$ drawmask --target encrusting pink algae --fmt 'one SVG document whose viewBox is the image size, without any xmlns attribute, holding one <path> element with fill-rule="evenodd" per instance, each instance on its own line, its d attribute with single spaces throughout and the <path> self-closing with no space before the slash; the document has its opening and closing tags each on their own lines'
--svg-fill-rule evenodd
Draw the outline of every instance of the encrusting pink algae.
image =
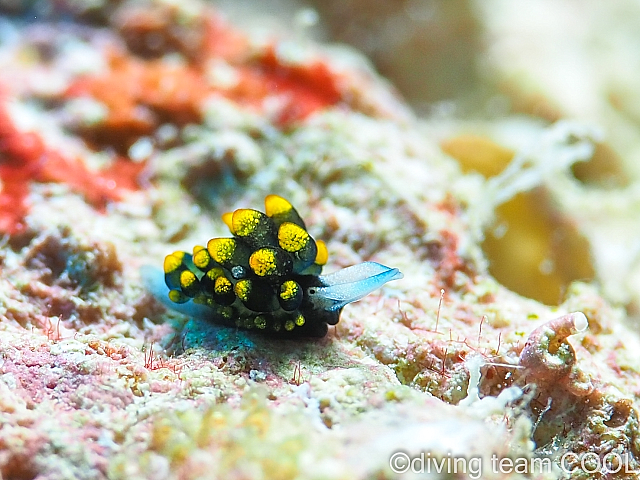
<svg viewBox="0 0 640 480">
<path fill-rule="evenodd" d="M 521 153 L 502 130 L 481 129 L 486 141 L 461 136 L 472 124 L 431 114 L 418 120 L 393 89 L 353 51 L 314 43 L 301 29 L 265 35 L 251 22 L 236 28 L 205 1 L 50 2 L 39 0 L 23 6 L 0 2 L 0 72 L 0 231 L 0 479 L 329 479 L 460 478 L 627 478 L 640 468 L 638 335 L 631 323 L 633 301 L 621 308 L 596 282 L 576 281 L 566 285 L 558 304 L 550 306 L 514 293 L 491 276 L 482 241 L 510 226 L 491 223 L 499 206 L 534 188 L 547 209 L 593 193 L 572 176 L 573 163 L 588 160 L 596 134 L 574 122 L 526 125 L 535 147 Z M 306 309 L 311 291 L 287 304 L 295 289 L 288 276 L 295 271 L 298 288 L 322 288 L 313 307 L 332 311 L 332 322 L 314 338 L 286 338 L 257 332 L 280 314 L 291 331 L 307 322 L 289 312 Z M 200 245 L 208 239 L 243 235 L 226 212 L 257 208 L 267 196 L 275 203 L 248 216 L 267 229 L 247 236 L 264 242 L 227 268 L 220 251 Z M 226 305 L 212 301 L 214 293 L 191 286 L 206 284 L 206 274 L 235 288 Z M 252 315 L 210 322 L 202 306 Z M 474 153 L 502 164 L 484 177 L 466 166 L 480 164 Z M 370 278 L 392 272 L 395 280 L 378 289 L 362 287 Z M 598 261 L 599 243 L 586 233 L 596 273 L 607 283 Z M 523 237 L 520 242 L 524 266 L 540 252 Z M 562 225 L 572 224 L 571 209 L 546 212 Z M 308 238 L 326 241 L 312 253 L 300 253 Z M 241 288 L 249 278 L 263 289 L 254 298 Z M 281 222 L 274 204 L 298 209 Z M 443 464 L 444 475 L 413 470 Z M 321 268 L 324 284 L 304 284 Z M 290 22 L 304 22 L 312 13 L 305 9 Z M 233 272 L 218 276 L 218 263 Z M 168 307 L 185 305 L 187 316 Z M 194 258 L 200 250 L 216 260 Z M 342 270 L 362 263 L 362 270 Z"/>
</svg>

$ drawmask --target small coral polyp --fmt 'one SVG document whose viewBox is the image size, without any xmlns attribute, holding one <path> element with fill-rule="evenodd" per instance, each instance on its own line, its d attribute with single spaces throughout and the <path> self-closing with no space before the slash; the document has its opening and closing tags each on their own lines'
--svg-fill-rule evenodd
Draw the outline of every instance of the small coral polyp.
<svg viewBox="0 0 640 480">
<path fill-rule="evenodd" d="M 214 238 L 208 241 L 207 246 L 196 245 L 191 254 L 179 250 L 167 256 L 164 263 L 165 283 L 169 289 L 168 298 L 177 305 L 191 301 L 211 308 L 211 320 L 221 324 L 289 337 L 321 337 L 327 334 L 328 325 L 337 325 L 342 307 L 348 303 L 357 300 L 391 280 L 402 278 L 400 271 L 372 262 L 366 262 L 326 276 L 319 275 L 328 257 L 326 245 L 320 240 L 316 241 L 308 233 L 304 222 L 290 203 L 276 194 L 265 197 L 265 213 L 250 209 L 240 209 L 222 216 L 234 238 Z"/>
</svg>

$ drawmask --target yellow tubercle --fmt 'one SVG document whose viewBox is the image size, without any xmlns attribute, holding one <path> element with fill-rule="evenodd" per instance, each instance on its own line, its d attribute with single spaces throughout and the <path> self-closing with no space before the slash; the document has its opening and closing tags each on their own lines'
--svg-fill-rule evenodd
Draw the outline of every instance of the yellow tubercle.
<svg viewBox="0 0 640 480">
<path fill-rule="evenodd" d="M 290 320 L 286 320 L 284 324 L 285 330 L 290 331 L 294 329 L 295 328 L 295 324 L 294 321 Z"/>
<path fill-rule="evenodd" d="M 316 240 L 317 252 L 315 262 L 318 265 L 325 265 L 328 260 L 328 250 L 324 241 L 320 240 Z"/>
<path fill-rule="evenodd" d="M 302 314 L 298 314 L 294 321 L 297 326 L 303 326 L 305 323 L 305 319 L 303 315 Z"/>
<path fill-rule="evenodd" d="M 224 276 L 218 276 L 215 281 L 214 286 L 214 290 L 216 294 L 225 294 L 232 291 L 233 287 L 232 283 Z"/>
<path fill-rule="evenodd" d="M 232 229 L 232 224 L 233 212 L 226 212 L 228 213 L 224 213 L 221 217 L 222 220 L 227 226 L 233 235 L 234 234 L 233 227 Z"/>
<path fill-rule="evenodd" d="M 193 286 L 194 283 L 197 282 L 197 277 L 190 271 L 188 270 L 184 270 L 180 275 L 180 286 L 184 289 L 188 289 Z"/>
<path fill-rule="evenodd" d="M 280 297 L 284 300 L 289 300 L 295 297 L 300 287 L 298 283 L 292 280 L 284 281 L 280 287 Z"/>
<path fill-rule="evenodd" d="M 195 266 L 201 269 L 206 269 L 211 261 L 211 255 L 205 247 L 197 245 L 193 249 L 193 255 L 192 260 Z"/>
<path fill-rule="evenodd" d="M 207 249 L 212 259 L 219 263 L 223 264 L 231 260 L 235 252 L 236 242 L 234 238 L 216 238 L 209 240 L 207 245 Z"/>
<path fill-rule="evenodd" d="M 170 273 L 178 269 L 182 264 L 184 256 L 184 252 L 178 251 L 166 256 L 164 262 L 164 273 Z"/>
<path fill-rule="evenodd" d="M 235 286 L 235 292 L 238 298 L 243 301 L 247 301 L 249 297 L 251 290 L 251 281 L 246 279 L 238 281 Z"/>
<path fill-rule="evenodd" d="M 246 237 L 252 234 L 260 224 L 261 218 L 264 214 L 255 210 L 249 209 L 239 209 L 233 212 L 231 222 L 231 230 L 233 234 L 242 237 Z"/>
<path fill-rule="evenodd" d="M 276 274 L 277 270 L 277 264 L 274 252 L 272 249 L 267 248 L 263 248 L 254 252 L 249 259 L 249 265 L 255 274 L 262 277 Z"/>
<path fill-rule="evenodd" d="M 292 205 L 285 199 L 275 194 L 272 194 L 265 197 L 265 212 L 268 217 L 281 214 L 286 213 L 293 209 Z"/>
<path fill-rule="evenodd" d="M 291 252 L 297 252 L 306 246 L 310 239 L 309 235 L 302 227 L 290 222 L 285 222 L 280 227 L 278 231 L 278 239 L 280 247 L 286 251 Z"/>
<path fill-rule="evenodd" d="M 182 299 L 185 296 L 178 290 L 170 290 L 168 294 L 169 299 L 174 302 L 176 303 L 180 303 Z"/>
</svg>

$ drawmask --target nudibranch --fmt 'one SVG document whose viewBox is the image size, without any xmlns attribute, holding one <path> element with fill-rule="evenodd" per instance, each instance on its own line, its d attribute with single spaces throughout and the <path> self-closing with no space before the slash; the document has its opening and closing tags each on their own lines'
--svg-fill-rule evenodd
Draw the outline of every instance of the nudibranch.
<svg viewBox="0 0 640 480">
<path fill-rule="evenodd" d="M 164 260 L 164 273 L 169 299 L 173 305 L 180 306 L 188 302 L 207 307 L 207 317 L 218 324 L 263 332 L 285 337 L 321 337 L 327 334 L 328 325 L 337 325 L 342 308 L 349 303 L 360 299 L 386 283 L 404 277 L 400 271 L 374 262 L 367 262 L 346 268 L 328 275 L 321 275 L 322 268 L 328 258 L 328 250 L 324 242 L 312 238 L 299 214 L 288 201 L 278 195 L 268 195 L 265 199 L 265 213 L 251 209 L 239 209 L 221 216 L 234 237 L 210 239 L 206 246 L 194 246 L 192 254 L 182 251 L 169 254 Z"/>
</svg>

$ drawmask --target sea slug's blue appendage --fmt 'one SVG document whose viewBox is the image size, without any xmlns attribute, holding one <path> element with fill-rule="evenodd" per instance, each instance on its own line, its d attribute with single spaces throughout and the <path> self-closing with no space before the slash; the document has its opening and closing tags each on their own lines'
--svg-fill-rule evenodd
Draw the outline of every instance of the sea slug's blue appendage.
<svg viewBox="0 0 640 480">
<path fill-rule="evenodd" d="M 326 334 L 328 325 L 334 325 L 338 322 L 341 309 L 349 303 L 360 299 L 386 283 L 404 277 L 399 271 L 370 261 L 324 276 L 319 275 L 329 256 L 324 242 L 314 240 L 307 231 L 303 220 L 288 201 L 276 195 L 268 195 L 265 200 L 265 213 L 249 209 L 240 209 L 222 216 L 234 237 L 210 239 L 206 246 L 195 246 L 192 253 L 177 251 L 168 255 L 164 262 L 164 286 L 158 281 L 161 276 L 148 269 L 142 272 L 149 289 L 173 309 L 201 318 L 207 318 L 217 323 L 285 337 L 320 337 Z"/>
<path fill-rule="evenodd" d="M 309 296 L 313 304 L 328 311 L 337 311 L 349 303 L 357 301 L 390 281 L 402 279 L 404 275 L 396 268 L 390 268 L 374 262 L 364 262 L 364 263 L 352 266 L 325 276 L 320 276 L 319 280 L 323 286 L 312 289 Z"/>
<path fill-rule="evenodd" d="M 210 317 L 210 309 L 203 305 L 199 305 L 192 302 L 177 304 L 173 302 L 169 299 L 169 289 L 166 285 L 163 279 L 163 272 L 159 268 L 147 265 L 143 265 L 140 269 L 143 284 L 147 290 L 149 292 L 166 307 L 183 314 L 198 319 L 206 319 Z"/>
</svg>

